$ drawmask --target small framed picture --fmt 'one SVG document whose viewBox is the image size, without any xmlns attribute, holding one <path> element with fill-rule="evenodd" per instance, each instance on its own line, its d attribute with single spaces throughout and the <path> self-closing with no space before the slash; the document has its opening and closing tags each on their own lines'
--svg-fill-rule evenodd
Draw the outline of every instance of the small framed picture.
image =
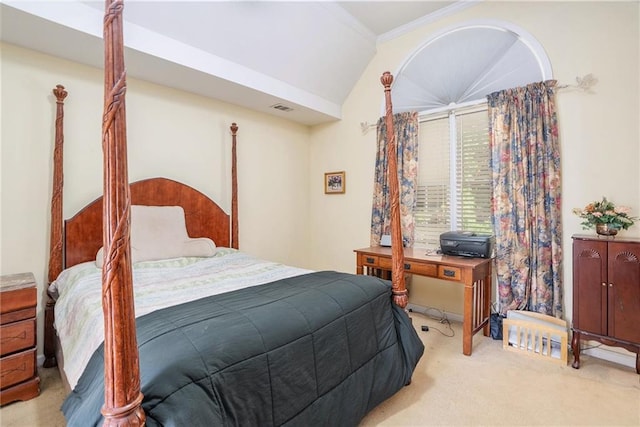
<svg viewBox="0 0 640 427">
<path fill-rule="evenodd" d="M 324 190 L 325 194 L 341 194 L 345 193 L 345 171 L 339 172 L 331 172 L 325 173 L 324 182 Z"/>
</svg>

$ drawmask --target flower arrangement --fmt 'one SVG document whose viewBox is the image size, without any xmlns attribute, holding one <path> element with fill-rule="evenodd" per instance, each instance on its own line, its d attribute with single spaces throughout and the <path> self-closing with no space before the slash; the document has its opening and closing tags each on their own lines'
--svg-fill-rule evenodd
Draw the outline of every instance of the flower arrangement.
<svg viewBox="0 0 640 427">
<path fill-rule="evenodd" d="M 637 218 L 630 216 L 631 210 L 629 207 L 623 206 L 616 207 L 613 202 L 608 201 L 604 196 L 601 201 L 597 201 L 589 203 L 583 208 L 577 208 L 573 209 L 573 213 L 577 215 L 584 220 L 581 224 L 584 229 L 593 228 L 605 224 L 611 229 L 618 230 L 623 229 L 625 230 L 632 226 Z"/>
</svg>

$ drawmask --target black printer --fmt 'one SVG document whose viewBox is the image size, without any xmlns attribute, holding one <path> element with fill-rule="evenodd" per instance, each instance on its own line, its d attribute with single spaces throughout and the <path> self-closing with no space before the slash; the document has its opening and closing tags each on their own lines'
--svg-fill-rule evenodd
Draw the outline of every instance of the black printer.
<svg viewBox="0 0 640 427">
<path fill-rule="evenodd" d="M 492 257 L 494 244 L 495 241 L 494 236 L 467 231 L 453 231 L 440 234 L 440 245 L 442 254 L 482 258 L 488 258 Z"/>
</svg>

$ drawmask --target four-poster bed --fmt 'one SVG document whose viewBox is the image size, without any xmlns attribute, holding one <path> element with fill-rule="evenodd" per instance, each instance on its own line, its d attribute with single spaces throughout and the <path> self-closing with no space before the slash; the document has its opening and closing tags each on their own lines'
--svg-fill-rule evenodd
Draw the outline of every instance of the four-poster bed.
<svg viewBox="0 0 640 427">
<path fill-rule="evenodd" d="M 199 191 L 162 177 L 129 184 L 127 173 L 125 108 L 125 79 L 122 32 L 122 1 L 107 1 L 105 20 L 105 104 L 103 124 L 104 194 L 62 225 L 62 122 L 65 91 L 61 85 L 54 90 L 57 106 L 49 277 L 52 300 L 46 307 L 45 366 L 82 359 L 78 366 L 60 371 L 70 373 L 73 391 L 62 406 L 69 425 L 182 425 L 283 425 L 307 425 L 319 422 L 355 426 L 368 411 L 409 383 L 414 368 L 425 350 L 403 309 L 408 302 L 402 269 L 402 238 L 400 234 L 398 186 L 395 155 L 389 156 L 392 226 L 394 248 L 392 283 L 373 277 L 334 272 L 312 272 L 254 259 L 238 251 L 236 144 L 237 124 L 232 125 L 232 217 Z M 165 254 L 168 247 L 144 240 L 159 234 L 156 227 L 143 238 L 138 229 L 145 214 L 167 216 L 162 208 L 177 208 L 181 242 L 204 243 L 209 253 Z M 390 91 L 392 76 L 386 72 L 381 79 L 386 95 L 389 150 L 395 150 Z M 222 272 L 227 265 L 257 270 L 268 274 L 244 273 L 230 285 Z M 98 343 L 88 344 L 76 335 L 97 332 Z M 193 287 L 198 297 L 178 299 Z M 223 290 L 209 291 L 199 286 L 205 282 Z M 98 317 L 105 328 L 91 326 Z M 143 247 L 164 253 L 149 255 Z M 56 330 L 62 344 L 56 347 Z"/>
</svg>

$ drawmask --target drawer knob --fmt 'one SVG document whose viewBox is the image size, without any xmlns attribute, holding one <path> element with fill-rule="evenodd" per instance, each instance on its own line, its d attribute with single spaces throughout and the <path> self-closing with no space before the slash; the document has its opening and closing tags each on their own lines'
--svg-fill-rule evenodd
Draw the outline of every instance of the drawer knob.
<svg viewBox="0 0 640 427">
<path fill-rule="evenodd" d="M 449 277 L 455 277 L 455 271 L 453 270 L 444 269 L 443 272 L 444 276 Z"/>
<path fill-rule="evenodd" d="M 407 263 L 404 264 L 404 269 L 406 270 L 410 270 L 411 268 L 411 264 Z"/>
<path fill-rule="evenodd" d="M 370 257 L 367 257 L 366 260 L 367 263 L 374 263 L 374 258 Z"/>
</svg>

